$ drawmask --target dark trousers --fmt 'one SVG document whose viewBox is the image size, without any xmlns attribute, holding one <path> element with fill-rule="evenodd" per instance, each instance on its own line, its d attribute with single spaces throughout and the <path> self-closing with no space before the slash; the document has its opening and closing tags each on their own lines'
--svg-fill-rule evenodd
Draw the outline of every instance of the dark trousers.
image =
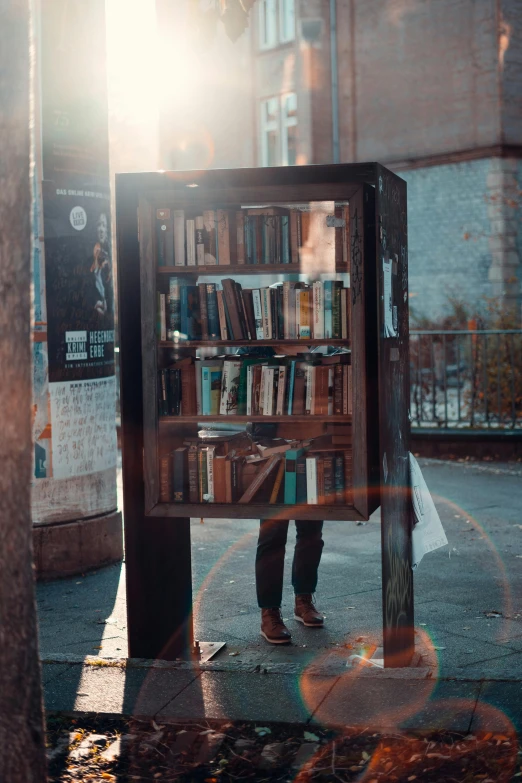
<svg viewBox="0 0 522 783">
<path fill-rule="evenodd" d="M 256 555 L 256 586 L 258 605 L 261 608 L 281 607 L 282 599 L 285 550 L 289 520 L 267 519 L 260 521 L 260 529 Z M 317 585 L 318 568 L 324 543 L 322 537 L 323 522 L 314 520 L 296 520 L 296 540 L 292 568 L 292 583 L 295 594 L 314 593 Z"/>
</svg>

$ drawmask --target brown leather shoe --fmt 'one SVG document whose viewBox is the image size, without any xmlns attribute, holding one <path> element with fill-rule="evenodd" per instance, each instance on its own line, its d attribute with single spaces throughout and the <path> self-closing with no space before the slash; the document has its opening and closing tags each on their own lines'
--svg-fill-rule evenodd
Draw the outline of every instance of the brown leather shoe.
<svg viewBox="0 0 522 783">
<path fill-rule="evenodd" d="M 294 618 L 308 627 L 322 627 L 324 624 L 324 617 L 318 612 L 313 603 L 313 596 L 310 594 L 301 594 L 295 596 L 295 603 Z"/>
<path fill-rule="evenodd" d="M 270 644 L 284 644 L 291 642 L 291 635 L 283 621 L 280 608 L 265 608 L 261 610 L 261 634 Z"/>
</svg>

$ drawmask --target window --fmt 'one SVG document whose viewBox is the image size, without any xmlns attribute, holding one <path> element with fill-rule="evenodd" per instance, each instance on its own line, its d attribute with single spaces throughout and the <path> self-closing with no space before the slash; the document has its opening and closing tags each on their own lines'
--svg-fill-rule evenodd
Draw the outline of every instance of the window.
<svg viewBox="0 0 522 783">
<path fill-rule="evenodd" d="M 295 36 L 295 0 L 260 0 L 259 7 L 259 23 L 260 45 L 260 49 L 268 49 L 276 46 L 280 43 L 285 43 L 294 40 Z"/>
<path fill-rule="evenodd" d="M 282 165 L 295 165 L 297 156 L 297 97 L 295 93 L 290 93 L 281 97 L 281 120 L 282 132 L 281 136 L 282 146 L 282 157 L 281 161 Z"/>
<path fill-rule="evenodd" d="M 263 49 L 275 47 L 277 43 L 277 0 L 261 0 L 259 9 L 260 33 L 260 45 Z"/>
<path fill-rule="evenodd" d="M 280 16 L 279 20 L 280 26 L 279 30 L 280 34 L 279 36 L 280 42 L 286 42 L 294 40 L 295 36 L 295 0 L 279 0 L 279 4 Z"/>
<path fill-rule="evenodd" d="M 261 102 L 261 157 L 263 166 L 295 165 L 297 160 L 297 97 L 295 93 L 289 93 L 278 97 L 273 97 Z"/>
</svg>

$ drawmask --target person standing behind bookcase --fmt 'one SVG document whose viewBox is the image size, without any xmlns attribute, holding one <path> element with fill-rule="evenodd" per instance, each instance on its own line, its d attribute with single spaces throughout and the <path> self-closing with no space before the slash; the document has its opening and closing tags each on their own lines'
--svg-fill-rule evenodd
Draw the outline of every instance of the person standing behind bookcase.
<svg viewBox="0 0 522 783">
<path fill-rule="evenodd" d="M 270 644 L 285 644 L 291 642 L 291 634 L 284 622 L 281 610 L 282 599 L 285 555 L 289 521 L 282 519 L 261 519 L 256 552 L 255 571 L 256 590 L 258 605 L 261 610 L 261 634 Z M 324 624 L 324 617 L 317 610 L 314 604 L 314 596 L 318 579 L 318 571 L 324 544 L 322 536 L 323 520 L 296 520 L 296 539 L 292 567 L 292 585 L 294 589 L 294 619 L 311 628 L 321 628 Z M 301 352 L 301 347 L 282 344 L 271 347 L 251 347 L 237 352 L 253 354 L 270 358 L 276 354 L 295 355 Z M 254 424 L 255 435 L 271 434 L 271 424 Z"/>
</svg>

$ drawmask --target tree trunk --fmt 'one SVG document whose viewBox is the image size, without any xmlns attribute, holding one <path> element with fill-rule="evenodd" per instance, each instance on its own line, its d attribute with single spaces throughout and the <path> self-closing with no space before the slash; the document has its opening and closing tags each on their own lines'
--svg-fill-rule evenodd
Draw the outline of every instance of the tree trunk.
<svg viewBox="0 0 522 783">
<path fill-rule="evenodd" d="M 30 293 L 32 244 L 31 235 L 30 137 L 29 118 L 30 73 L 29 54 L 29 0 L 0 0 L 0 369 L 0 708 L 0 780 L 6 783 L 39 783 L 46 780 L 44 728 L 32 562 L 30 492 L 32 462 Z"/>
</svg>

